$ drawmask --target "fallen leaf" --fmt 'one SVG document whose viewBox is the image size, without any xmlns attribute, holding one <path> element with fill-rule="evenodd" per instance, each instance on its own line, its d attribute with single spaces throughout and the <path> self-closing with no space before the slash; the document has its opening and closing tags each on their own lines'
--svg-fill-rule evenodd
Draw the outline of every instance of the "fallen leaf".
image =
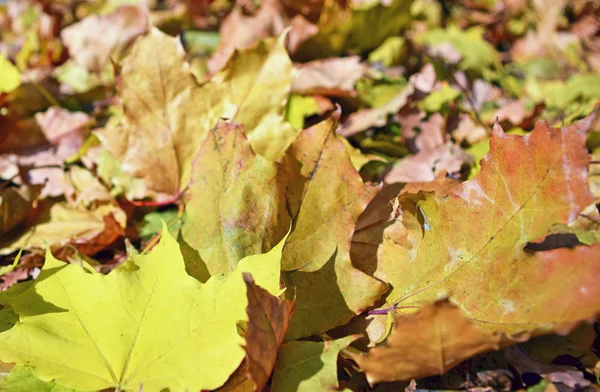
<svg viewBox="0 0 600 392">
<path fill-rule="evenodd" d="M 495 66 L 499 64 L 499 55 L 491 44 L 482 38 L 483 30 L 479 27 L 472 27 L 468 29 L 462 29 L 452 24 L 445 29 L 435 28 L 428 31 L 424 34 L 424 41 L 430 45 L 441 44 L 448 41 L 462 56 L 462 60 L 458 63 L 462 69 L 469 70 L 481 70 L 485 67 Z"/>
<path fill-rule="evenodd" d="M 51 144 L 63 149 L 68 149 L 68 152 L 58 153 L 58 155 L 67 156 L 75 153 L 79 149 L 83 142 L 84 136 L 83 130 L 94 123 L 93 119 L 83 112 L 71 112 L 65 109 L 57 107 L 50 107 L 44 112 L 40 112 L 36 113 L 35 118 L 46 138 Z"/>
<path fill-rule="evenodd" d="M 299 94 L 308 95 L 312 95 L 317 94 L 329 96 L 355 96 L 356 92 L 354 86 L 359 79 L 364 76 L 367 70 L 366 65 L 360 62 L 360 57 L 356 56 L 341 58 L 332 58 L 314 61 L 297 65 L 298 75 L 292 86 L 292 91 Z"/>
<path fill-rule="evenodd" d="M 156 194 L 177 195 L 187 186 L 191 172 L 191 163 L 201 143 L 210 131 L 222 118 L 243 123 L 254 150 L 269 159 L 275 160 L 282 155 L 297 133 L 288 124 L 284 123 L 282 115 L 292 82 L 292 66 L 282 42 L 283 38 L 262 42 L 255 48 L 241 54 L 236 52 L 227 67 L 202 86 L 196 84 L 185 59 L 185 54 L 179 40 L 152 29 L 149 34 L 136 40 L 131 52 L 122 65 L 120 96 L 123 103 L 124 117 L 120 125 L 108 127 L 97 134 L 106 148 L 121 162 L 123 170 L 137 178 L 144 178 L 148 189 Z M 263 94 L 269 90 L 268 99 Z"/>
<path fill-rule="evenodd" d="M 465 113 L 461 113 L 459 117 L 459 122 L 456 129 L 453 130 L 452 135 L 454 140 L 458 143 L 462 143 L 466 142 L 473 146 L 480 142 L 489 140 L 489 130 L 485 127 L 475 122 L 469 114 Z"/>
<path fill-rule="evenodd" d="M 31 391 L 48 392 L 75 392 L 75 390 L 73 389 L 61 386 L 52 381 L 43 381 L 36 377 L 30 368 L 22 365 L 18 365 L 13 368 L 9 374 L 0 381 L 0 388 L 2 391 L 15 392 L 27 390 Z"/>
<path fill-rule="evenodd" d="M 113 200 L 113 199 L 109 191 L 101 181 L 90 171 L 77 166 L 71 166 L 66 175 L 67 180 L 73 189 L 74 193 L 65 195 L 69 201 L 70 205 L 85 208 L 90 208 L 99 204 L 107 203 Z"/>
<path fill-rule="evenodd" d="M 539 374 L 542 378 L 552 382 L 562 383 L 572 388 L 583 387 L 590 385 L 589 381 L 585 379 L 583 373 L 570 366 L 545 363 L 534 357 L 521 347 L 515 346 L 507 349 L 506 356 L 507 360 L 516 370 L 521 375 L 529 373 Z"/>
<path fill-rule="evenodd" d="M 110 243 L 115 239 L 114 235 L 121 232 L 113 224 L 114 220 L 105 221 L 105 217 L 113 214 L 113 218 L 120 222 L 116 225 L 120 227 L 125 225 L 124 213 L 118 208 L 109 204 L 100 206 L 93 210 L 87 210 L 73 209 L 65 203 L 57 203 L 44 210 L 38 215 L 30 228 L 4 237 L 0 254 L 7 254 L 24 247 L 28 249 L 42 249 L 49 246 L 55 249 L 61 248 L 69 244 L 75 244 L 79 242 L 83 247 L 88 242 L 92 244 L 96 243 L 95 249 L 102 243 L 104 248 L 108 243 L 101 242 L 99 237 L 110 233 Z M 110 228 L 109 232 L 104 231 Z"/>
<path fill-rule="evenodd" d="M 288 192 L 288 204 L 293 217 L 292 230 L 285 244 L 282 261 L 282 269 L 289 272 L 285 274 L 286 285 L 289 289 L 287 293 L 296 298 L 296 312 L 290 323 L 286 339 L 294 339 L 319 333 L 343 324 L 373 304 L 387 289 L 386 285 L 368 276 L 354 267 L 349 257 L 350 243 L 356 221 L 377 189 L 365 185 L 352 165 L 344 145 L 334 132 L 338 120 L 334 117 L 301 132 L 290 148 L 288 155 L 292 168 L 299 166 L 293 186 Z"/>
<path fill-rule="evenodd" d="M 297 131 L 283 121 L 283 113 L 291 91 L 291 86 L 295 77 L 295 71 L 284 44 L 286 36 L 283 32 L 278 38 L 268 39 L 261 41 L 254 47 L 245 51 L 236 51 L 226 67 L 212 78 L 211 82 L 216 90 L 223 108 L 220 116 L 243 124 L 254 151 L 258 154 L 273 161 L 280 159 L 297 135 Z"/>
<path fill-rule="evenodd" d="M 30 270 L 27 268 L 18 268 L 2 274 L 0 277 L 1 282 L 0 283 L 0 291 L 4 291 L 13 285 L 21 281 L 27 280 L 30 276 Z"/>
<path fill-rule="evenodd" d="M 0 79 L 0 93 L 9 93 L 16 89 L 21 83 L 21 78 L 19 70 L 2 54 L 0 57 L 0 75 L 2 75 Z"/>
<path fill-rule="evenodd" d="M 471 161 L 471 157 L 461 148 L 450 142 L 447 142 L 434 148 L 422 151 L 414 155 L 411 155 L 396 162 L 392 168 L 385 176 L 385 182 L 390 183 L 402 182 L 404 183 L 433 181 L 442 173 L 458 173 L 463 165 L 467 164 Z"/>
<path fill-rule="evenodd" d="M 259 10 L 253 15 L 245 15 L 241 7 L 235 7 L 233 11 L 227 16 L 221 25 L 220 30 L 220 38 L 217 50 L 208 63 L 209 70 L 213 74 L 221 70 L 227 63 L 236 49 L 246 49 L 250 48 L 256 44 L 262 39 L 279 35 L 284 31 L 285 24 L 279 9 L 279 5 L 277 1 L 273 0 L 267 0 L 262 2 Z"/>
<path fill-rule="evenodd" d="M 98 73 L 102 72 L 109 63 L 112 57 L 121 54 L 136 37 L 147 31 L 148 27 L 148 12 L 145 4 L 136 6 L 123 6 L 106 15 L 90 15 L 79 22 L 67 27 L 61 31 L 61 37 L 70 54 L 75 60 L 78 65 L 90 71 Z"/>
<path fill-rule="evenodd" d="M 285 191 L 287 187 L 286 173 L 279 164 L 270 161 L 254 153 L 241 125 L 221 121 L 201 145 L 192 167 L 192 176 L 186 208 L 187 219 L 182 230 L 182 236 L 187 244 L 198 251 L 202 262 L 210 275 L 221 273 L 235 269 L 239 261 L 248 255 L 267 252 L 285 236 L 290 226 L 290 218 L 287 212 Z"/>
<path fill-rule="evenodd" d="M 409 98 L 414 92 L 413 84 L 408 84 L 403 90 L 387 103 L 380 107 L 359 111 L 350 115 L 343 124 L 338 132 L 343 136 L 348 137 L 372 127 L 380 127 L 385 125 L 388 121 L 388 117 L 397 113 L 401 108 L 407 104 Z"/>
<path fill-rule="evenodd" d="M 289 195 L 291 210 L 293 217 L 293 229 L 285 245 L 282 266 L 283 270 L 315 271 L 321 268 L 330 258 L 341 244 L 346 243 L 352 234 L 357 219 L 376 192 L 377 188 L 366 186 L 352 165 L 343 143 L 335 133 L 339 113 L 331 118 L 301 132 L 293 143 L 288 153 L 300 170 L 298 182 L 293 184 L 296 194 Z"/>
<path fill-rule="evenodd" d="M 280 300 L 255 284 L 250 274 L 244 272 L 243 277 L 247 287 L 248 306 L 247 310 L 249 323 L 245 334 L 246 340 L 245 346 L 248 378 L 254 383 L 253 391 L 262 391 L 266 385 L 275 365 L 278 351 L 282 344 L 287 327 L 294 310 L 294 301 Z"/>
<path fill-rule="evenodd" d="M 415 155 L 410 155 L 396 162 L 389 172 L 385 176 L 386 183 L 404 182 L 408 183 L 413 182 L 421 182 L 434 181 L 440 174 L 445 172 L 452 173 L 460 172 L 462 165 L 470 163 L 471 157 L 458 146 L 446 139 L 443 129 L 444 121 L 442 116 L 437 112 L 427 120 L 419 124 L 420 131 L 416 137 L 414 143 L 418 151 Z"/>
<path fill-rule="evenodd" d="M 383 259 L 384 245 L 384 238 L 400 241 L 400 236 L 408 235 L 406 225 L 395 221 L 398 208 L 395 204 L 402 195 L 419 193 L 421 191 L 434 192 L 440 195 L 445 195 L 453 188 L 460 182 L 442 174 L 432 182 L 413 182 L 406 184 L 387 184 L 378 192 L 358 219 L 352 241 L 350 253 L 354 266 L 372 277 L 377 270 L 378 261 Z"/>
<path fill-rule="evenodd" d="M 0 233 L 4 235 L 19 224 L 28 217 L 40 193 L 40 186 L 34 186 L 22 185 L 18 187 L 3 187 L 0 191 L 0 220 L 2 225 L 0 228 Z"/>
<path fill-rule="evenodd" d="M 30 153 L 16 156 L 9 156 L 8 159 L 14 162 L 15 168 L 23 174 L 24 182 L 30 184 L 43 186 L 40 196 L 41 199 L 51 197 L 59 197 L 70 192 L 71 188 L 65 177 L 63 166 L 64 159 L 70 154 L 69 148 L 60 151 L 66 155 L 62 156 L 57 155 L 58 150 L 51 148 L 47 148 Z M 16 182 L 20 182 L 18 178 Z"/>
<path fill-rule="evenodd" d="M 471 320 L 458 308 L 445 301 L 441 301 L 434 304 L 421 308 L 417 314 L 398 316 L 394 317 L 394 328 L 384 344 L 369 351 L 367 355 L 351 354 L 351 358 L 359 365 L 371 385 L 385 381 L 406 381 L 444 373 L 464 360 L 477 354 L 499 348 L 500 336 L 491 335 Z"/>
<path fill-rule="evenodd" d="M 511 334 L 565 331 L 578 322 L 594 316 L 600 308 L 593 282 L 599 275 L 597 259 L 600 249 L 598 245 L 529 253 L 523 249 L 528 243 L 546 235 L 554 223 L 566 223 L 574 220 L 582 209 L 594 201 L 587 184 L 588 155 L 585 146 L 586 133 L 594 117 L 594 113 L 587 118 L 565 128 L 551 128 L 539 121 L 534 131 L 526 136 L 504 134 L 498 126 L 494 129 L 490 151 L 481 162 L 481 170 L 475 178 L 452 188 L 447 195 L 424 194 L 416 209 L 403 211 L 403 223 L 412 224 L 407 242 L 401 244 L 385 239 L 385 250 L 380 270 L 373 275 L 392 284 L 394 288 L 387 302 L 401 306 L 422 306 L 446 295 L 465 312 L 467 316 L 489 331 Z"/>
<path fill-rule="evenodd" d="M 340 351 L 356 340 L 359 336 L 354 335 L 332 341 L 327 341 L 318 343 L 305 341 L 285 343 L 280 350 L 274 372 L 272 386 L 272 391 L 283 392 L 310 392 L 320 390 L 337 390 L 339 386 L 337 372 L 337 358 Z"/>
<path fill-rule="evenodd" d="M 42 273 L 36 280 L 23 287 L 13 286 L 2 298 L 19 317 L 19 322 L 0 334 L 0 357 L 8 361 L 27 364 L 42 381 L 50 380 L 75 389 L 96 390 L 114 387 L 126 389 L 214 389 L 223 384 L 244 358 L 243 338 L 237 334 L 238 320 L 248 321 L 245 283 L 241 272 L 252 272 L 256 282 L 271 292 L 279 293 L 279 268 L 280 246 L 271 254 L 254 256 L 252 261 L 242 263 L 236 272 L 212 277 L 205 285 L 187 275 L 177 242 L 164 227 L 161 241 L 149 254 L 135 256 L 106 276 L 88 272 L 76 265 L 59 262 L 48 252 Z M 71 354 L 64 360 L 65 351 Z"/>
<path fill-rule="evenodd" d="M 191 168 L 190 164 L 200 142 L 213 125 L 203 109 L 210 106 L 214 98 L 206 97 L 191 75 L 184 51 L 179 40 L 166 35 L 153 27 L 150 33 L 136 40 L 130 53 L 123 62 L 121 76 L 122 81 L 119 91 L 124 113 L 124 117 L 120 125 L 106 128 L 97 134 L 103 144 L 121 163 L 124 171 L 136 177 L 141 177 L 145 179 L 147 187 L 154 192 L 175 195 L 187 185 Z"/>
<path fill-rule="evenodd" d="M 360 53 L 374 49 L 384 42 L 386 38 L 396 34 L 409 24 L 411 19 L 410 8 L 413 1 L 391 0 L 364 1 L 345 2 L 337 1 L 326 3 L 316 24 L 318 32 L 304 40 L 293 53 L 293 57 L 301 61 L 334 56 L 338 56 L 344 53 Z"/>
</svg>

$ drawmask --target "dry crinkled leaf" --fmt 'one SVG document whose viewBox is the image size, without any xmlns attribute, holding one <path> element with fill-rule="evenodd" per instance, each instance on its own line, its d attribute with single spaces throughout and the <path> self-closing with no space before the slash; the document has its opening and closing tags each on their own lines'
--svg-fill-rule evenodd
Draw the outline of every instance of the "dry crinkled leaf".
<svg viewBox="0 0 600 392">
<path fill-rule="evenodd" d="M 87 115 L 81 112 L 73 113 L 61 108 L 51 107 L 45 112 L 36 112 L 35 121 L 48 141 L 34 149 L 28 149 L 24 151 L 19 151 L 20 155 L 10 154 L 2 156 L 2 177 L 9 178 L 21 172 L 27 184 L 44 185 L 40 197 L 59 197 L 70 192 L 71 188 L 66 180 L 62 167 L 64 160 L 75 154 L 84 142 L 85 134 L 84 128 L 92 124 L 93 120 Z M 10 133 L 21 133 L 16 129 L 8 129 Z M 15 182 L 20 183 L 21 178 L 15 178 Z"/>
<path fill-rule="evenodd" d="M 340 351 L 345 348 L 360 336 L 353 335 L 333 341 L 317 342 L 302 341 L 285 343 L 282 347 L 277 359 L 273 377 L 272 390 L 276 392 L 307 392 L 333 390 L 338 390 L 339 386 L 337 372 L 337 358 Z"/>
<path fill-rule="evenodd" d="M 356 95 L 355 84 L 360 78 L 364 76 L 367 70 L 367 66 L 361 63 L 359 55 L 341 58 L 332 58 L 320 60 L 316 60 L 308 63 L 297 65 L 298 75 L 292 86 L 292 91 L 296 93 L 308 95 L 315 94 L 334 96 L 352 96 Z"/>
<path fill-rule="evenodd" d="M 185 242 L 198 251 L 201 259 L 210 275 L 235 269 L 238 262 L 246 256 L 267 251 L 280 241 L 290 228 L 290 218 L 287 213 L 285 196 L 286 184 L 285 174 L 278 163 L 274 163 L 254 153 L 241 125 L 221 121 L 203 142 L 193 163 L 192 174 L 190 185 L 190 197 L 186 204 L 187 219 L 182 230 L 182 235 Z"/>
<path fill-rule="evenodd" d="M 501 337 L 497 335 L 491 335 L 465 316 L 461 310 L 446 301 L 442 301 L 435 304 L 424 307 L 416 314 L 395 317 L 393 330 L 385 343 L 381 346 L 371 349 L 367 355 L 351 354 L 351 356 L 365 373 L 370 384 L 386 381 L 406 381 L 444 373 L 467 358 L 483 352 L 497 349 Z"/>
<path fill-rule="evenodd" d="M 546 362 L 541 360 L 527 351 L 523 344 L 507 348 L 505 356 L 510 365 L 521 375 L 528 373 L 538 374 L 543 378 L 553 382 L 560 382 L 573 388 L 580 386 L 584 387 L 590 384 L 584 377 L 582 372 L 577 371 L 571 366 L 551 363 L 555 358 L 550 359 Z M 565 344 L 552 346 L 551 343 L 555 344 L 559 342 L 539 342 L 539 348 L 543 350 L 545 347 L 560 349 L 564 350 Z M 550 339 L 554 338 L 565 339 L 561 336 L 550 335 L 546 337 Z M 535 339 L 526 343 L 532 344 L 535 343 Z M 596 360 L 596 356 L 592 354 L 591 357 Z M 592 339 L 592 344 L 595 337 L 594 333 Z"/>
<path fill-rule="evenodd" d="M 277 354 L 282 343 L 290 319 L 294 310 L 294 302 L 277 298 L 255 284 L 250 274 L 244 272 L 243 277 L 247 287 L 248 306 L 247 311 L 249 321 L 245 336 L 246 340 L 245 346 L 248 378 L 253 382 L 255 391 L 262 391 L 269 379 L 276 362 Z"/>
<path fill-rule="evenodd" d="M 135 177 L 144 178 L 149 189 L 157 194 L 177 195 L 187 186 L 191 170 L 191 162 L 201 143 L 212 128 L 223 118 L 243 123 L 254 150 L 259 154 L 273 160 L 280 158 L 297 133 L 287 124 L 283 122 L 282 113 L 291 88 L 292 77 L 292 65 L 283 46 L 283 36 L 278 39 L 261 42 L 256 48 L 243 53 L 235 53 L 226 68 L 202 86 L 198 86 L 190 72 L 180 40 L 166 35 L 153 28 L 150 33 L 136 41 L 129 56 L 125 60 L 122 68 L 120 93 L 125 116 L 119 126 L 109 127 L 97 134 L 107 148 L 123 164 L 123 170 Z"/>
<path fill-rule="evenodd" d="M 70 191 L 70 187 L 67 181 L 62 167 L 64 159 L 70 154 L 69 149 L 56 150 L 49 148 L 29 154 L 9 157 L 6 157 L 15 162 L 15 168 L 25 174 L 25 182 L 36 185 L 44 185 L 39 198 L 55 197 L 59 197 Z M 58 152 L 66 154 L 62 156 L 57 155 Z"/>
<path fill-rule="evenodd" d="M 109 63 L 112 56 L 118 55 L 139 35 L 148 30 L 148 12 L 145 4 L 136 6 L 123 6 L 118 8 L 113 12 L 107 15 L 91 15 L 79 22 L 67 27 L 61 31 L 61 37 L 70 54 L 80 66 L 90 71 L 98 73 L 102 72 Z"/>
<path fill-rule="evenodd" d="M 582 209 L 594 201 L 587 184 L 588 155 L 585 146 L 586 133 L 596 114 L 565 128 L 551 128 L 539 121 L 534 131 L 526 136 L 504 134 L 499 126 L 494 129 L 490 151 L 481 162 L 481 171 L 476 177 L 453 188 L 446 196 L 423 194 L 417 208 L 403 211 L 402 223 L 412 228 L 400 243 L 392 239 L 384 239 L 384 254 L 375 276 L 392 284 L 394 288 L 387 302 L 404 306 L 419 306 L 434 302 L 437 298 L 448 296 L 472 319 L 488 330 L 506 333 L 564 331 L 576 323 L 594 316 L 600 309 L 598 286 L 594 283 L 600 276 L 599 245 L 530 253 L 524 250 L 525 245 L 547 234 L 553 224 L 573 221 Z"/>
<path fill-rule="evenodd" d="M 42 381 L 54 380 L 62 385 L 81 390 L 98 390 L 108 388 L 127 390 L 160 390 L 168 388 L 174 390 L 214 389 L 223 384 L 243 359 L 244 351 L 241 345 L 245 340 L 237 333 L 237 321 L 248 321 L 246 291 L 242 273 L 251 271 L 258 284 L 275 294 L 279 293 L 279 264 L 281 245 L 268 254 L 257 255 L 240 263 L 238 271 L 212 277 L 205 285 L 187 275 L 177 243 L 164 227 L 160 243 L 149 254 L 135 256 L 107 276 L 88 272 L 76 265 L 64 265 L 47 252 L 45 268 L 36 280 L 10 290 L 1 298 L 18 316 L 19 322 L 0 334 L 0 357 L 4 360 L 28 365 Z"/>
</svg>

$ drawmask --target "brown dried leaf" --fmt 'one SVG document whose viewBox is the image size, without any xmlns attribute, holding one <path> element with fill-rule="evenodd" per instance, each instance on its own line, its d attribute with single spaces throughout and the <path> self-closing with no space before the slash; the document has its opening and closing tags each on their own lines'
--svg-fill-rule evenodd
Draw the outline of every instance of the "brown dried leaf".
<svg viewBox="0 0 600 392">
<path fill-rule="evenodd" d="M 246 342 L 245 346 L 248 378 L 253 382 L 255 391 L 262 391 L 266 384 L 274 368 L 278 352 L 281 345 L 295 306 L 293 301 L 279 299 L 255 284 L 253 279 L 249 273 L 244 273 L 243 278 L 247 287 L 248 306 L 247 311 L 249 320 L 246 335 Z"/>
<path fill-rule="evenodd" d="M 364 356 L 355 354 L 350 355 L 367 375 L 368 382 L 373 384 L 385 381 L 404 381 L 444 373 L 461 362 L 467 357 L 499 348 L 500 335 L 491 335 L 467 318 L 460 309 L 444 300 L 435 304 L 424 307 L 416 314 L 395 317 L 395 325 L 385 344 L 370 350 L 368 354 Z"/>
<path fill-rule="evenodd" d="M 36 200 L 40 192 L 40 186 L 34 186 L 22 185 L 19 187 L 8 187 L 0 190 L 0 219 L 1 225 L 0 230 L 0 234 L 6 233 L 23 221 L 30 213 L 34 203 Z"/>
</svg>

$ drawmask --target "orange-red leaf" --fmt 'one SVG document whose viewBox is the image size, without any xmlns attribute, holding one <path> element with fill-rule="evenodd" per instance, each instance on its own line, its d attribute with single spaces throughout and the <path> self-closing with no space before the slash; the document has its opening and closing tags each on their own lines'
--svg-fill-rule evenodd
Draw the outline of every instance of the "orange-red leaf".
<svg viewBox="0 0 600 392">
<path fill-rule="evenodd" d="M 600 309 L 600 287 L 596 283 L 600 277 L 600 246 L 557 249 L 545 252 L 531 253 L 524 249 L 528 243 L 546 235 L 553 224 L 571 222 L 583 208 L 594 201 L 587 184 L 587 167 L 589 159 L 585 144 L 587 131 L 594 118 L 594 114 L 573 125 L 562 128 L 550 128 L 540 121 L 532 133 L 524 137 L 504 134 L 498 126 L 494 131 L 489 154 L 481 162 L 481 172 L 473 179 L 451 189 L 448 195 L 426 194 L 412 212 L 407 211 L 399 218 L 405 226 L 418 228 L 403 234 L 402 239 L 384 238 L 383 260 L 375 276 L 392 284 L 394 289 L 388 300 L 400 306 L 419 306 L 435 302 L 438 298 L 448 296 L 470 317 L 488 330 L 509 333 L 559 330 L 595 315 Z"/>
</svg>

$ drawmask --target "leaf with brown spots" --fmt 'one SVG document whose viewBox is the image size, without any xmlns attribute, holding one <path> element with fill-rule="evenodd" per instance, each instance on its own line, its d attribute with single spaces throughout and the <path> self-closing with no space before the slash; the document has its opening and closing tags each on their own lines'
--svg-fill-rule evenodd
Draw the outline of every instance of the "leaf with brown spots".
<svg viewBox="0 0 600 392">
<path fill-rule="evenodd" d="M 241 259 L 248 255 L 263 253 L 269 250 L 283 238 L 290 226 L 290 218 L 287 212 L 285 194 L 287 179 L 281 165 L 254 153 L 241 125 L 221 121 L 202 144 L 193 163 L 192 174 L 189 191 L 190 197 L 186 205 L 187 220 L 182 229 L 182 237 L 188 245 L 198 251 L 200 258 L 196 263 L 201 263 L 210 275 L 234 270 Z"/>
</svg>

